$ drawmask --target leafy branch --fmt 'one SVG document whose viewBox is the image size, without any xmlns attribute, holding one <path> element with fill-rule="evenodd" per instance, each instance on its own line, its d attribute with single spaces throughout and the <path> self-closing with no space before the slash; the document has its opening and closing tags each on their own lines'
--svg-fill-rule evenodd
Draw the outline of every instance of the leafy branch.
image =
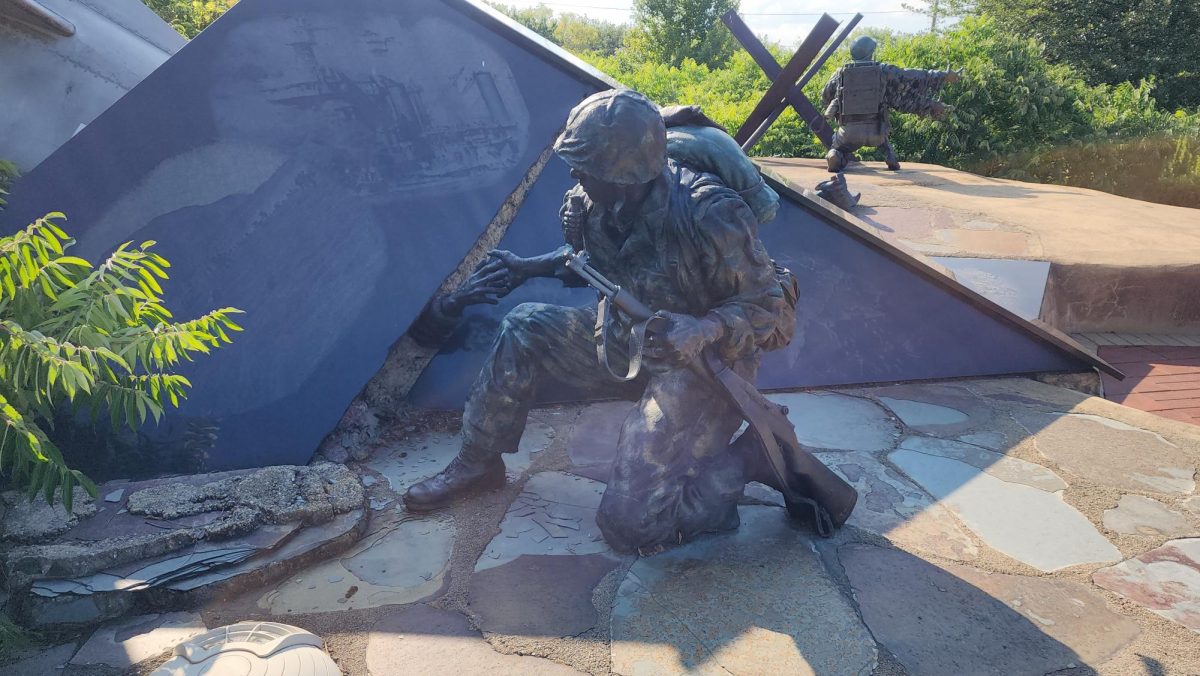
<svg viewBox="0 0 1200 676">
<path fill-rule="evenodd" d="M 158 422 L 167 406 L 179 407 L 192 383 L 171 369 L 231 342 L 230 334 L 243 330 L 233 319 L 241 310 L 221 307 L 195 319 L 175 322 L 162 297 L 169 261 L 151 250 L 156 242 L 124 243 L 99 266 L 65 253 L 75 243 L 59 225 L 66 217 L 52 212 L 12 235 L 0 238 L 0 425 L 0 472 L 34 496 L 40 493 L 51 503 L 58 491 L 69 510 L 75 485 L 95 495 L 95 484 L 65 463 L 61 453 L 46 434 L 58 409 L 89 410 L 94 418 L 106 411 L 114 429 L 140 427 L 149 417 Z"/>
</svg>

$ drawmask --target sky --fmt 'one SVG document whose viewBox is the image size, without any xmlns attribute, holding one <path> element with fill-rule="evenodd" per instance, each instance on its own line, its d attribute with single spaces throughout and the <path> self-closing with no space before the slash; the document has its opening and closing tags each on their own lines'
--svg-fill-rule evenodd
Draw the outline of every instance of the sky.
<svg viewBox="0 0 1200 676">
<path fill-rule="evenodd" d="M 787 45 L 795 45 L 807 34 L 821 13 L 827 12 L 840 21 L 848 20 L 856 11 L 865 14 L 859 27 L 883 27 L 906 32 L 915 32 L 929 28 L 929 18 L 904 9 L 901 0 L 860 0 L 856 3 L 844 5 L 828 0 L 741 0 L 740 15 L 757 35 L 765 35 L 771 40 Z M 632 0 L 503 0 L 504 4 L 525 7 L 545 5 L 556 12 L 574 12 L 598 19 L 616 22 L 628 22 L 632 16 Z"/>
</svg>

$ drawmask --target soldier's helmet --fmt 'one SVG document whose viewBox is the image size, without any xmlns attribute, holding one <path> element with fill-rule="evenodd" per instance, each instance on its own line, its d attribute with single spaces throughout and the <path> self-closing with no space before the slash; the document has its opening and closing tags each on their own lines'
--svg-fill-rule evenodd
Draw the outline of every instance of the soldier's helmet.
<svg viewBox="0 0 1200 676">
<path fill-rule="evenodd" d="M 872 60 L 877 44 L 875 40 L 868 36 L 860 36 L 851 43 L 850 50 L 851 57 L 855 61 L 868 61 Z"/>
<path fill-rule="evenodd" d="M 572 168 L 609 183 L 627 185 L 649 182 L 658 176 L 666 165 L 666 129 L 658 107 L 640 93 L 625 89 L 614 89 L 592 95 L 574 107 L 570 113 L 564 130 L 555 142 L 554 150 Z"/>
</svg>

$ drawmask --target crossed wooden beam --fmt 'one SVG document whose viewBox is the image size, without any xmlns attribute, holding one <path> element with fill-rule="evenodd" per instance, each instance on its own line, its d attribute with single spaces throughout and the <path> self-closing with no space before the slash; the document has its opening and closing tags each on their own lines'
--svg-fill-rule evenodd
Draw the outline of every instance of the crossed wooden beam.
<svg viewBox="0 0 1200 676">
<path fill-rule="evenodd" d="M 818 58 L 818 53 L 838 27 L 839 23 L 827 14 L 823 15 L 786 65 L 781 66 L 735 12 L 731 10 L 722 16 L 722 21 L 773 83 L 733 137 L 746 152 L 759 141 L 778 117 L 790 105 L 827 148 L 832 144 L 833 131 L 824 118 L 803 93 L 802 89 L 809 82 L 863 18 L 862 14 L 856 14 L 843 28 Z"/>
</svg>

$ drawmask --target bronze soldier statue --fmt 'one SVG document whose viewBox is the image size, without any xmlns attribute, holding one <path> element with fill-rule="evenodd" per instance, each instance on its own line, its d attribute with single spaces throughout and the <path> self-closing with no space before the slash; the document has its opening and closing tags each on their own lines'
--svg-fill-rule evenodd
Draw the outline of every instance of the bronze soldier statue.
<svg viewBox="0 0 1200 676">
<path fill-rule="evenodd" d="M 515 452 L 540 385 L 548 381 L 570 382 L 600 395 L 639 401 L 621 429 L 617 458 L 596 519 L 609 544 L 618 551 L 644 550 L 686 541 L 702 533 L 738 527 L 737 503 L 748 480 L 782 487 L 754 443 L 729 444 L 744 418 L 733 403 L 715 394 L 696 369 L 684 368 L 706 350 L 739 376 L 753 382 L 763 349 L 783 346 L 792 332 L 793 313 L 776 269 L 757 236 L 758 221 L 746 202 L 716 177 L 668 160 L 665 124 L 655 104 L 630 90 L 610 90 L 589 97 L 573 109 L 554 149 L 579 183 L 566 194 L 561 215 L 569 239 L 582 239 L 594 269 L 654 310 L 665 329 L 646 341 L 643 368 L 628 380 L 615 377 L 599 363 L 596 344 L 597 310 L 526 302 L 508 313 L 464 408 L 462 451 L 443 471 L 410 487 L 403 498 L 410 511 L 432 510 L 473 492 L 504 486 L 505 469 L 501 454 Z M 572 287 L 583 283 L 566 265 L 571 245 L 530 259 L 496 250 L 474 277 L 483 297 L 499 296 L 533 277 L 556 277 Z M 606 358 L 619 371 L 629 366 L 629 325 L 613 320 Z"/>
<path fill-rule="evenodd" d="M 900 165 L 894 149 L 888 139 L 890 128 L 889 111 L 894 109 L 940 120 L 953 108 L 934 99 L 933 95 L 944 86 L 960 79 L 962 72 L 903 69 L 873 60 L 876 42 L 868 36 L 861 36 L 850 45 L 852 61 L 838 69 L 822 91 L 822 103 L 826 106 L 825 115 L 837 124 L 832 145 L 826 156 L 829 172 L 841 172 L 851 160 L 854 152 L 863 147 L 877 147 L 883 153 L 888 170 L 898 170 Z"/>
</svg>

